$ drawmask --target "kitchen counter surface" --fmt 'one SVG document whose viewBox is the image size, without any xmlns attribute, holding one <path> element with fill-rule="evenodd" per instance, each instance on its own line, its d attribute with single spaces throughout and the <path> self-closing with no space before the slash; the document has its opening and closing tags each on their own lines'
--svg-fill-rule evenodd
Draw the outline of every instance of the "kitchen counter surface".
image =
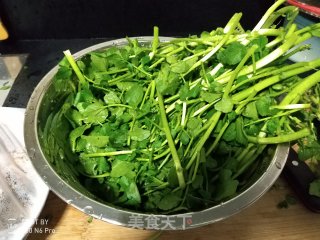
<svg viewBox="0 0 320 240">
<path fill-rule="evenodd" d="M 149 239 L 178 240 L 190 239 L 191 240 L 214 239 L 258 240 L 315 240 L 320 238 L 320 214 L 314 213 L 308 210 L 296 199 L 283 179 L 279 178 L 273 187 L 262 197 L 255 203 L 243 211 L 222 221 L 202 227 L 194 229 L 181 231 L 171 231 L 159 232 L 147 230 L 134 229 L 118 226 L 95 219 L 90 219 L 90 217 L 59 199 L 56 195 L 50 193 L 42 212 L 36 224 L 27 238 L 27 240 L 31 240 L 50 239 L 50 240 L 61 239 L 75 240 L 82 239 L 101 239 L 120 240 L 124 239 L 145 240 Z M 288 208 L 279 209 L 277 205 L 284 200 L 288 194 L 298 201 L 294 204 L 289 204 Z"/>
</svg>

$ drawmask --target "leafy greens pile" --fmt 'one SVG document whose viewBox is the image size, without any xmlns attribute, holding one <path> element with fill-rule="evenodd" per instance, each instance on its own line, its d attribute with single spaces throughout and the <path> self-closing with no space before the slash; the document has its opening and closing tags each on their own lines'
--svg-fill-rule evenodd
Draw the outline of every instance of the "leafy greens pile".
<svg viewBox="0 0 320 240">
<path fill-rule="evenodd" d="M 252 31 L 245 31 L 240 24 L 241 13 L 236 13 L 224 28 L 218 28 L 210 32 L 204 32 L 199 36 L 191 36 L 162 42 L 158 35 L 158 27 L 154 28 L 153 41 L 149 44 L 142 44 L 136 39 L 127 38 L 128 44 L 91 52 L 76 61 L 67 50 L 54 79 L 56 91 L 63 92 L 63 103 L 58 112 L 52 112 L 43 130 L 44 147 L 66 162 L 72 162 L 74 172 L 88 190 L 104 201 L 120 206 L 142 211 L 163 213 L 192 210 L 214 205 L 233 196 L 250 184 L 250 180 L 262 163 L 261 156 L 268 156 L 269 146 L 287 142 L 299 142 L 303 146 L 301 156 L 307 157 L 319 155 L 320 144 L 316 137 L 313 122 L 319 115 L 320 71 L 315 70 L 320 67 L 320 59 L 309 62 L 289 63 L 288 58 L 296 52 L 311 48 L 300 44 L 310 37 L 320 35 L 320 23 L 299 30 L 293 22 L 298 13 L 297 7 L 281 5 L 286 1 L 280 0 L 273 4 Z M 288 23 L 284 26 L 280 24 L 284 17 Z"/>
</svg>

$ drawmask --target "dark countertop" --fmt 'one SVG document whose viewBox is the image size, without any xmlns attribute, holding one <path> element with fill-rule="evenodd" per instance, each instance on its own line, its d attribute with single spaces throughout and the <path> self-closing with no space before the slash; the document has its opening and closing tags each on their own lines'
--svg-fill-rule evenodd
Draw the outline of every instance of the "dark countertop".
<svg viewBox="0 0 320 240">
<path fill-rule="evenodd" d="M 139 0 L 135 1 L 119 0 L 93 0 L 89 1 L 83 0 L 48 0 L 44 1 L 34 0 L 0 0 L 0 16 L 2 21 L 7 28 L 11 37 L 18 39 L 64 39 L 97 38 L 121 38 L 126 35 L 131 36 L 143 36 L 152 34 L 153 26 L 157 25 L 160 29 L 160 35 L 167 36 L 173 36 L 177 35 L 182 36 L 189 34 L 199 33 L 204 30 L 209 31 L 217 27 L 223 27 L 235 12 L 243 12 L 241 23 L 245 29 L 251 29 L 263 15 L 268 7 L 275 1 L 273 0 L 254 1 L 250 0 L 232 1 L 210 0 L 184 1 L 186 0 Z"/>
<path fill-rule="evenodd" d="M 28 56 L 24 66 L 18 75 L 3 105 L 7 107 L 16 107 L 25 108 L 32 93 L 37 84 L 39 83 L 43 76 L 61 60 L 63 56 L 63 51 L 68 49 L 73 53 L 90 46 L 99 43 L 112 39 L 110 38 L 107 39 L 74 39 L 68 40 L 64 39 L 56 40 L 23 40 L 11 42 L 0 42 L 0 52 L 2 55 L 9 54 L 27 54 Z"/>
</svg>

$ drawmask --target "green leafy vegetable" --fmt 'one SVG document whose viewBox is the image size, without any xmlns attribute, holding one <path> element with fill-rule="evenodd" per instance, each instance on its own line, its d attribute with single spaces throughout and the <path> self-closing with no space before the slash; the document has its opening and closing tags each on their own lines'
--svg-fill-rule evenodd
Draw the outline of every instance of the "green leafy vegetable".
<svg viewBox="0 0 320 240">
<path fill-rule="evenodd" d="M 166 195 L 159 201 L 159 203 L 158 207 L 162 210 L 169 210 L 174 208 L 178 206 L 181 201 L 181 198 L 175 194 L 174 193 L 170 193 Z"/>
<path fill-rule="evenodd" d="M 223 64 L 231 65 L 235 65 L 239 63 L 242 60 L 246 53 L 246 47 L 240 43 L 238 42 L 233 42 L 227 46 L 226 49 L 223 50 L 217 54 L 217 59 Z"/>
<path fill-rule="evenodd" d="M 150 135 L 150 131 L 148 130 L 143 129 L 139 128 L 134 128 L 129 134 L 132 140 L 139 141 L 141 141 L 147 139 Z"/>
<path fill-rule="evenodd" d="M 267 116 L 271 116 L 275 114 L 276 112 L 276 110 L 275 109 L 271 109 L 271 106 L 275 105 L 275 100 L 268 96 L 263 96 L 257 100 L 256 103 L 256 108 L 259 115 L 263 117 Z"/>
<path fill-rule="evenodd" d="M 178 74 L 174 72 L 171 70 L 169 65 L 168 64 L 164 64 L 161 68 L 159 73 L 155 81 L 156 81 L 156 85 L 161 94 L 166 95 L 174 95 L 176 92 L 179 86 L 181 81 Z"/>
<path fill-rule="evenodd" d="M 142 100 L 144 95 L 144 93 L 143 89 L 140 85 L 136 84 L 135 84 L 130 87 L 125 94 L 124 98 L 125 100 L 130 106 L 137 107 Z"/>
<path fill-rule="evenodd" d="M 76 60 L 67 50 L 51 87 L 51 93 L 44 97 L 45 104 L 51 106 L 43 115 L 46 121 L 40 123 L 39 138 L 46 154 L 59 173 L 66 178 L 71 175 L 72 182 L 79 188 L 84 188 L 97 198 L 118 206 L 153 213 L 169 213 L 198 210 L 216 205 L 233 197 L 250 186 L 259 173 L 266 171 L 276 144 L 286 142 L 299 145 L 299 156 L 302 160 L 311 159 L 318 162 L 320 146 L 313 121 L 320 118 L 320 59 L 308 62 L 294 63 L 286 61 L 297 44 L 316 34 L 320 27 L 318 23 L 300 30 L 290 21 L 286 28 L 277 26 L 282 17 L 295 16 L 296 7 L 279 7 L 285 0 L 279 0 L 270 9 L 253 30 L 244 30 L 240 23 L 241 13 L 236 13 L 224 27 L 200 34 L 161 42 L 158 28 L 154 27 L 154 39 L 149 43 L 140 43 L 138 39 L 127 38 L 129 44 L 93 51 Z M 310 187 L 310 193 L 316 195 L 320 192 L 316 180 Z"/>
<path fill-rule="evenodd" d="M 218 111 L 220 111 L 224 113 L 228 113 L 232 111 L 233 107 L 233 104 L 230 98 L 222 98 L 220 101 L 215 104 L 215 109 Z"/>
<path fill-rule="evenodd" d="M 232 171 L 227 169 L 222 169 L 220 172 L 219 176 L 219 180 L 217 184 L 217 190 L 216 195 L 214 199 L 217 201 L 219 201 L 226 198 L 231 196 L 235 194 L 237 190 L 237 187 L 239 183 L 237 180 L 232 179 Z"/>
</svg>

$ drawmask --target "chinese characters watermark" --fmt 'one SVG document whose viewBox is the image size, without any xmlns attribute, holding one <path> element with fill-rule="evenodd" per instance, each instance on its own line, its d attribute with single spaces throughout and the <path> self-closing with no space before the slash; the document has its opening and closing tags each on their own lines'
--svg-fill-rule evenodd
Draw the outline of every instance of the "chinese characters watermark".
<svg viewBox="0 0 320 240">
<path fill-rule="evenodd" d="M 128 222 L 128 226 L 134 228 L 140 229 L 159 230 L 168 230 L 185 229 L 192 225 L 192 215 L 188 214 L 178 215 L 174 216 L 166 215 L 157 216 L 152 214 L 147 216 L 138 214 L 131 214 L 129 217 Z"/>
</svg>

